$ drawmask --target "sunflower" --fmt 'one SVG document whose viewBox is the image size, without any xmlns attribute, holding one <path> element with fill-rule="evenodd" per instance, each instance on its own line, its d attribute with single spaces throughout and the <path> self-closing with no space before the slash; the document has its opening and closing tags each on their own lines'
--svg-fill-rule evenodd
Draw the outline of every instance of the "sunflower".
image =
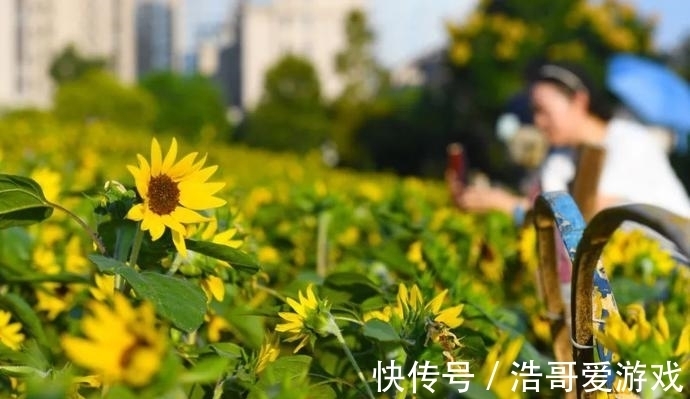
<svg viewBox="0 0 690 399">
<path fill-rule="evenodd" d="M 457 305 L 442 309 L 442 305 L 449 290 L 443 290 L 426 304 L 424 298 L 418 286 L 414 284 L 409 288 L 401 283 L 398 290 L 397 301 L 394 307 L 390 305 L 378 310 L 371 311 L 363 315 L 364 321 L 372 319 L 379 319 L 383 321 L 389 322 L 393 316 L 404 322 L 415 322 L 416 320 L 428 318 L 437 323 L 441 323 L 450 328 L 455 328 L 461 325 L 464 321 L 461 315 L 464 304 Z"/>
<path fill-rule="evenodd" d="M 179 253 L 186 257 L 186 248 L 184 239 L 186 232 L 185 224 L 198 223 L 209 219 L 195 211 L 219 207 L 224 205 L 227 201 L 213 196 L 226 184 L 206 182 L 217 169 L 217 166 L 204 167 L 206 156 L 195 162 L 198 152 L 190 153 L 176 163 L 177 143 L 174 137 L 168 152 L 164 159 L 158 141 L 154 138 L 152 142 L 150 164 L 142 155 L 138 154 L 139 167 L 128 165 L 128 169 L 135 179 L 136 188 L 143 202 L 132 207 L 126 215 L 128 219 L 141 222 L 141 230 L 150 232 L 152 240 L 157 240 L 164 234 L 166 227 L 171 230 L 173 242 Z"/>
<path fill-rule="evenodd" d="M 309 284 L 306 290 L 306 296 L 300 291 L 298 292 L 299 302 L 291 298 L 287 298 L 287 302 L 294 312 L 278 312 L 279 316 L 287 322 L 276 325 L 275 331 L 292 334 L 293 335 L 285 340 L 289 342 L 300 341 L 293 353 L 296 353 L 309 342 L 316 338 L 314 333 L 325 336 L 332 332 L 331 321 L 330 306 L 326 300 L 322 300 L 314 294 L 312 284 Z"/>
<path fill-rule="evenodd" d="M 127 298 L 118 292 L 112 296 L 112 306 L 92 299 L 87 306 L 88 312 L 80 322 L 84 337 L 65 335 L 61 338 L 61 344 L 68 358 L 76 364 L 96 373 L 105 383 L 123 382 L 131 386 L 145 386 L 159 370 L 167 348 L 167 336 L 166 329 L 158 324 L 153 305 L 147 301 L 134 308 Z"/>
<path fill-rule="evenodd" d="M 11 313 L 1 310 L 0 311 L 0 342 L 12 350 L 19 350 L 22 343 L 25 337 L 20 331 L 23 326 L 19 323 L 10 323 Z"/>
<path fill-rule="evenodd" d="M 264 340 L 256 356 L 255 363 L 255 372 L 259 374 L 270 364 L 276 360 L 280 354 L 280 350 L 279 341 L 277 337 L 271 334 L 266 334 Z"/>
</svg>

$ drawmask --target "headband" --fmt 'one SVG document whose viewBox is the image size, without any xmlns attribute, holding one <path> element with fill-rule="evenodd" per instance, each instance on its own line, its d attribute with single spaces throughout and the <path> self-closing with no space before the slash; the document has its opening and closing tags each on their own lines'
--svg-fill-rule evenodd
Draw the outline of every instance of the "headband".
<svg viewBox="0 0 690 399">
<path fill-rule="evenodd" d="M 539 71 L 539 77 L 542 79 L 550 79 L 562 84 L 563 85 L 574 92 L 581 91 L 590 92 L 581 79 L 574 73 L 567 69 L 557 65 L 549 64 L 541 67 Z"/>
</svg>

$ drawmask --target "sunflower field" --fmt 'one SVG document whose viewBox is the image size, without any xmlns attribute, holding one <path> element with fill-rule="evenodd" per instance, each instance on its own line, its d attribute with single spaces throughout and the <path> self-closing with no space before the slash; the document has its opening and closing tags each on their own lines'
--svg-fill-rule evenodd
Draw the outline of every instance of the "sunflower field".
<svg viewBox="0 0 690 399">
<path fill-rule="evenodd" d="M 551 346 L 550 328 L 535 275 L 538 266 L 534 229 L 517 227 L 503 214 L 465 214 L 451 205 L 444 183 L 382 174 L 363 174 L 324 167 L 318 153 L 303 158 L 222 144 L 208 131 L 195 144 L 143 131 L 127 131 L 106 124 L 62 125 L 49 118 L 19 117 L 0 120 L 0 398 L 454 398 L 563 397 L 574 381 L 559 377 Z M 596 337 L 616 354 L 610 371 L 617 376 L 614 392 L 633 391 L 642 397 L 685 397 L 690 387 L 690 274 L 655 242 L 634 231 L 620 231 L 606 248 L 603 256 L 622 314 L 611 319 Z"/>
</svg>

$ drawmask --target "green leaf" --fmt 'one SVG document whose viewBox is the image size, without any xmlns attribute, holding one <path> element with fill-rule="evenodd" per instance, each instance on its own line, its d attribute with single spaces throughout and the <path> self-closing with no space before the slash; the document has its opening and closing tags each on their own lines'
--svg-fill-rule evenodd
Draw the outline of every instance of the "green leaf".
<svg viewBox="0 0 690 399">
<path fill-rule="evenodd" d="M 114 385 L 108 389 L 104 399 L 135 399 L 138 397 L 134 393 L 125 387 L 121 385 Z"/>
<path fill-rule="evenodd" d="M 216 356 L 209 356 L 199 361 L 190 369 L 184 372 L 179 378 L 180 382 L 185 383 L 208 383 L 217 381 L 219 378 L 227 368 L 230 363 L 230 359 Z"/>
<path fill-rule="evenodd" d="M 39 318 L 32 307 L 21 297 L 12 293 L 8 293 L 0 297 L 0 303 L 1 307 L 10 311 L 21 323 L 26 332 L 30 335 L 34 337 L 39 344 L 44 347 L 49 347 L 48 340 L 43 328 L 43 326 Z"/>
<path fill-rule="evenodd" d="M 414 276 L 416 273 L 416 267 L 408 260 L 406 255 L 397 243 L 391 242 L 385 242 L 381 246 L 374 248 L 372 251 L 374 258 L 384 263 L 390 270 L 399 272 L 407 276 Z"/>
<path fill-rule="evenodd" d="M 9 376 L 27 378 L 25 377 L 35 375 L 44 378 L 48 376 L 48 372 L 31 367 L 27 366 L 13 365 L 0 365 L 0 374 L 3 374 Z"/>
<path fill-rule="evenodd" d="M 44 370 L 46 373 L 51 366 L 44 354 L 39 347 L 35 339 L 32 338 L 24 342 L 22 350 L 18 351 L 13 350 L 4 345 L 0 345 L 0 363 L 4 365 L 17 365 L 24 366 L 39 370 Z"/>
<path fill-rule="evenodd" d="M 341 272 L 328 275 L 323 283 L 324 289 L 322 293 L 329 298 L 332 304 L 337 308 L 337 305 L 350 302 L 361 303 L 374 296 L 382 294 L 382 290 L 376 284 L 363 274 L 352 272 Z"/>
<path fill-rule="evenodd" d="M 227 262 L 234 268 L 240 271 L 253 274 L 259 271 L 260 267 L 257 261 L 250 255 L 240 250 L 224 245 L 208 242 L 185 239 L 186 246 L 189 250 Z"/>
<path fill-rule="evenodd" d="M 401 339 L 397 332 L 393 328 L 390 324 L 378 319 L 373 319 L 366 322 L 363 328 L 363 334 L 368 337 L 375 339 L 382 342 L 387 342 L 400 341 Z"/>
<path fill-rule="evenodd" d="M 140 297 L 153 303 L 159 315 L 169 320 L 178 328 L 187 332 L 191 332 L 195 330 L 203 323 L 203 319 L 206 308 L 206 299 L 202 290 L 190 281 L 153 272 L 144 272 L 140 273 L 123 263 L 113 259 L 98 255 L 90 255 L 89 259 L 95 264 L 101 272 L 121 275 Z"/>
<path fill-rule="evenodd" d="M 137 223 L 130 220 L 109 220 L 103 222 L 98 225 L 98 233 L 107 249 L 107 253 L 112 255 L 113 259 L 128 259 L 138 227 Z M 168 228 L 162 237 L 156 241 L 152 241 L 149 234 L 145 234 L 141 246 L 138 258 L 138 265 L 153 266 L 159 264 L 162 259 L 167 256 L 168 250 L 173 248 L 172 237 Z"/>
<path fill-rule="evenodd" d="M 339 273 L 335 273 L 328 275 L 324 282 L 324 285 L 336 288 L 343 288 L 347 287 L 352 288 L 359 288 L 370 289 L 377 293 L 382 293 L 381 289 L 371 280 L 363 274 L 351 272 L 341 272 Z"/>
<path fill-rule="evenodd" d="M 485 385 L 481 383 L 474 381 L 469 381 L 468 387 L 467 391 L 462 394 L 464 398 L 473 399 L 497 399 L 498 397 L 493 391 L 487 390 Z M 449 390 L 453 391 L 458 389 L 458 387 L 454 385 L 448 384 L 447 382 L 443 384 L 448 386 Z"/>
<path fill-rule="evenodd" d="M 3 229 L 14 226 L 24 226 L 40 222 L 51 216 L 53 209 L 47 202 L 40 186 L 33 180 L 27 177 L 5 174 L 0 174 L 0 229 Z"/>
<path fill-rule="evenodd" d="M 218 342 L 220 343 L 215 343 L 208 346 L 208 349 L 215 353 L 219 356 L 224 357 L 230 359 L 238 359 L 243 356 L 244 350 L 238 345 L 234 343 L 230 342 Z"/>
<path fill-rule="evenodd" d="M 309 388 L 310 397 L 324 399 L 333 399 L 337 398 L 337 394 L 332 387 L 328 385 L 318 384 L 313 384 Z"/>
<path fill-rule="evenodd" d="M 312 358 L 306 355 L 292 355 L 288 356 L 280 357 L 268 365 L 264 371 L 265 375 L 265 379 L 269 380 L 273 383 L 282 381 L 285 379 L 298 379 L 306 377 L 308 373 Z"/>
<path fill-rule="evenodd" d="M 312 358 L 305 355 L 294 355 L 288 356 L 280 357 L 268 365 L 262 373 L 262 377 L 253 388 L 248 398 L 255 398 L 262 397 L 260 392 L 264 392 L 271 386 L 280 384 L 287 381 L 292 382 L 300 382 L 305 380 L 308 374 Z"/>
<path fill-rule="evenodd" d="M 161 315 L 171 321 L 176 327 L 188 332 L 196 330 L 203 322 L 206 306 L 206 297 L 202 290 L 195 284 L 190 281 L 153 272 L 142 272 L 141 277 L 141 285 L 136 286 L 130 282 L 132 286 L 139 295 L 153 302 Z"/>
</svg>

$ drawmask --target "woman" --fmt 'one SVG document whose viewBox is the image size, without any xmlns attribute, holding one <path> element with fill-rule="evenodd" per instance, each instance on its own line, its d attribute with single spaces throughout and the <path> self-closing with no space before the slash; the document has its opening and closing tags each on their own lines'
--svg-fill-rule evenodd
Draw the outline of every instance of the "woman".
<svg viewBox="0 0 690 399">
<path fill-rule="evenodd" d="M 624 203 L 643 203 L 659 206 L 680 215 L 690 218 L 690 201 L 681 183 L 672 168 L 663 147 L 659 145 L 657 140 L 644 126 L 628 120 L 612 118 L 612 111 L 585 72 L 575 66 L 555 63 L 542 65 L 537 71 L 531 87 L 531 97 L 536 127 L 545 134 L 550 146 L 574 149 L 583 144 L 602 144 L 606 151 L 606 158 L 602 169 L 595 202 L 597 210 Z M 451 192 L 458 206 L 469 211 L 500 210 L 513 215 L 518 223 L 533 199 L 513 194 L 501 188 L 481 186 L 470 186 L 462 188 L 450 171 L 447 176 Z M 547 157 L 542 166 L 541 191 L 566 190 L 574 168 L 560 155 Z"/>
</svg>

